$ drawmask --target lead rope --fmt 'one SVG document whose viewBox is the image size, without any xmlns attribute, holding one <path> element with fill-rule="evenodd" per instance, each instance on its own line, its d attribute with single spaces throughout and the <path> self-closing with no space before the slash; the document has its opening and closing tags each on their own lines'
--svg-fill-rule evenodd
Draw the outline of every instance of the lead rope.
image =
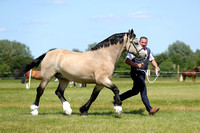
<svg viewBox="0 0 200 133">
<path fill-rule="evenodd" d="M 148 73 L 144 70 L 139 69 L 139 70 L 144 72 L 146 76 L 148 82 L 150 83 L 154 83 L 159 76 L 159 74 L 157 70 L 156 71 L 156 78 L 152 81 L 149 80 L 149 78 Z"/>
</svg>

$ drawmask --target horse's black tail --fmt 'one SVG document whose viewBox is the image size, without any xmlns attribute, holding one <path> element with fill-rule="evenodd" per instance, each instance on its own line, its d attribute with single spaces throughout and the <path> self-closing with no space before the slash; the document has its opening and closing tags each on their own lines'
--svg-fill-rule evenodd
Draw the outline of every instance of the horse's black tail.
<svg viewBox="0 0 200 133">
<path fill-rule="evenodd" d="M 21 83 L 24 84 L 26 80 L 26 75 L 24 73 L 23 79 L 22 77 Z"/>
<path fill-rule="evenodd" d="M 36 67 L 40 64 L 44 57 L 45 57 L 46 53 L 42 55 L 35 59 L 31 62 L 30 63 L 25 65 L 22 69 L 14 74 L 14 77 L 21 77 L 22 76 L 27 72 L 34 67 Z"/>
</svg>

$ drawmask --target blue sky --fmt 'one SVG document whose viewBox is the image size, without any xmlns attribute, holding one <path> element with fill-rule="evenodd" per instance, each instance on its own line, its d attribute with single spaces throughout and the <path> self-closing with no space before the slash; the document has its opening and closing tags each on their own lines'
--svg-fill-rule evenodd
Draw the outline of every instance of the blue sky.
<svg viewBox="0 0 200 133">
<path fill-rule="evenodd" d="M 0 40 L 5 39 L 12 41 L 17 41 L 27 45 L 35 58 L 52 48 L 61 48 L 71 50 L 75 48 L 84 51 L 88 48 L 88 45 L 97 42 L 97 43 L 116 33 L 127 32 L 128 30 L 133 28 L 138 38 L 142 36 L 147 36 L 149 40 L 148 46 L 152 51 L 154 55 L 159 54 L 167 50 L 169 45 L 178 40 L 190 45 L 190 47 L 194 52 L 198 49 L 200 49 L 199 39 L 200 31 L 200 0 L 169 0 L 165 1 L 151 0 L 128 0 L 124 1 L 120 0 L 86 0 L 82 1 L 74 0 L 0 0 Z"/>
</svg>

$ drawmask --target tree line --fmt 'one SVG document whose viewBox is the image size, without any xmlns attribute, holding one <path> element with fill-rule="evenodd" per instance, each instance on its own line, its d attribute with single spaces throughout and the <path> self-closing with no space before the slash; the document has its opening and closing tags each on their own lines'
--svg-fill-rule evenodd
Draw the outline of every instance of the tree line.
<svg viewBox="0 0 200 133">
<path fill-rule="evenodd" d="M 21 68 L 23 66 L 28 63 L 32 60 L 33 60 L 33 57 L 30 50 L 28 46 L 19 42 L 6 40 L 0 40 L 0 77 L 11 77 L 13 74 L 15 72 Z"/>
<path fill-rule="evenodd" d="M 177 65 L 181 66 L 180 67 L 180 71 L 188 69 L 192 69 L 196 66 L 200 66 L 200 51 L 198 48 L 194 53 L 190 48 L 190 46 L 180 41 L 176 41 L 168 46 L 168 48 L 166 51 L 159 54 L 155 55 L 154 56 L 161 70 L 161 71 L 172 72 L 176 72 L 177 70 Z M 14 74 L 13 73 L 17 71 L 26 64 L 33 60 L 33 55 L 32 57 L 31 51 L 28 46 L 19 42 L 15 41 L 4 40 L 0 40 L 0 77 L 10 77 Z M 116 65 L 116 69 L 114 70 L 119 71 L 130 70 L 130 67 L 126 64 L 124 63 L 128 52 L 124 52 Z M 88 45 L 88 48 L 84 51 L 88 51 L 91 48 L 97 44 L 98 43 L 93 43 Z M 73 51 L 79 52 L 83 52 L 78 49 L 73 49 Z M 149 68 L 153 70 L 153 68 L 150 64 Z M 123 72 L 123 74 L 127 74 L 130 72 Z"/>
</svg>

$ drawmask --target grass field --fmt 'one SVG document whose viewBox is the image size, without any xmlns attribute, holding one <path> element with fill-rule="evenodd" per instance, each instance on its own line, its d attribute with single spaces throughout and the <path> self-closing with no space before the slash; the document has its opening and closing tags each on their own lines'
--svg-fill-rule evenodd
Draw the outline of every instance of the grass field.
<svg viewBox="0 0 200 133">
<path fill-rule="evenodd" d="M 0 133 L 9 132 L 17 132 L 21 133 L 39 132 L 43 133 L 48 132 L 54 132 L 85 133 L 83 132 L 91 133 L 98 132 L 102 133 L 107 132 L 111 133 L 116 132 L 122 133 L 141 132 L 159 132 L 167 133 L 165 132 L 174 133 L 196 133 L 200 132 L 200 81 L 197 77 L 196 83 L 192 83 L 192 79 L 187 79 L 185 83 L 177 83 L 176 79 L 160 78 L 153 84 L 147 83 L 148 93 L 150 102 L 153 107 L 160 107 L 160 111 L 154 116 L 149 116 L 140 98 L 140 95 L 130 98 L 123 102 L 123 111 L 120 116 L 115 115 L 112 102 L 113 94 L 110 90 L 104 88 L 96 100 L 92 105 L 89 111 L 89 116 L 80 116 L 79 109 L 89 98 L 92 92 L 94 85 L 88 85 L 87 88 L 67 88 L 65 92 L 65 96 L 70 103 L 73 111 L 73 115 L 68 116 L 63 113 L 61 102 L 54 93 L 57 87 L 58 82 L 51 81 L 47 87 L 44 94 L 41 98 L 39 112 L 39 116 L 32 116 L 31 113 L 30 106 L 35 99 L 36 89 L 40 81 L 32 80 L 31 85 L 31 89 L 27 90 L 24 84 L 21 84 L 19 80 L 0 80 Z M 119 87 L 120 93 L 124 92 L 132 87 L 132 83 L 131 79 L 112 79 L 113 83 Z"/>
</svg>

